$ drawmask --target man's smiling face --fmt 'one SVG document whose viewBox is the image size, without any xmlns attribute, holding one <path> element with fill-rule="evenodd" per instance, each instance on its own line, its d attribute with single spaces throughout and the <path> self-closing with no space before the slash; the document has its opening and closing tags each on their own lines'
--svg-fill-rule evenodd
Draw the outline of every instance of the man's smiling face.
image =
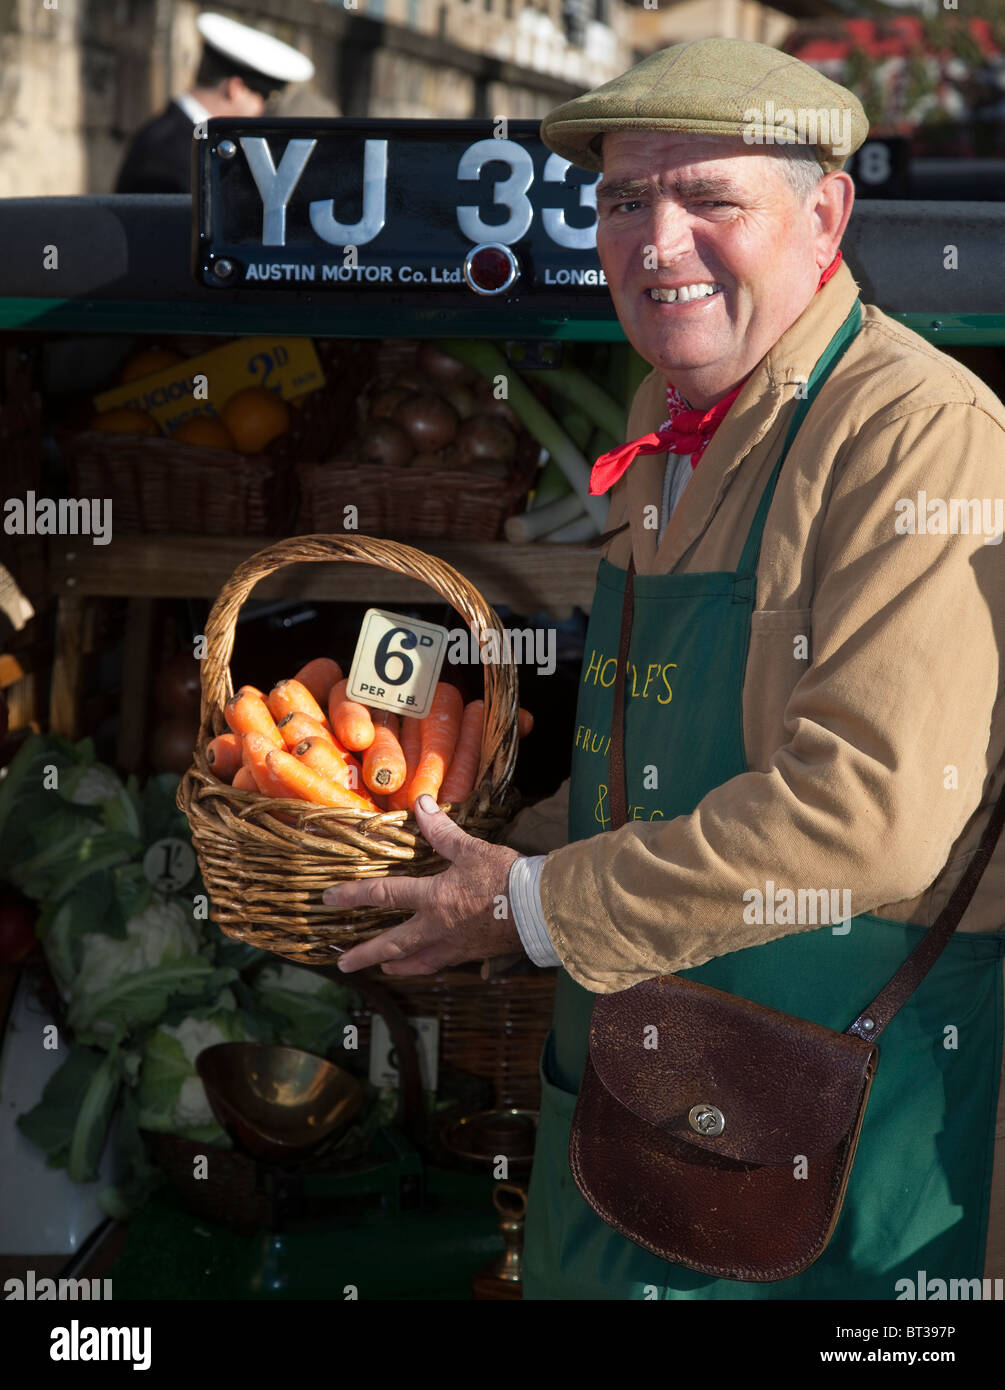
<svg viewBox="0 0 1005 1390">
<path fill-rule="evenodd" d="M 820 275 L 833 258 L 851 210 L 852 183 L 845 173 L 824 176 L 814 193 L 804 201 L 789 184 L 780 158 L 734 139 L 672 133 L 617 131 L 603 136 L 603 174 L 598 187 L 597 249 L 620 321 L 630 342 L 644 359 L 664 373 L 694 405 L 706 408 L 741 381 L 808 305 L 816 289 Z M 651 291 L 686 288 L 672 303 L 654 299 Z"/>
</svg>

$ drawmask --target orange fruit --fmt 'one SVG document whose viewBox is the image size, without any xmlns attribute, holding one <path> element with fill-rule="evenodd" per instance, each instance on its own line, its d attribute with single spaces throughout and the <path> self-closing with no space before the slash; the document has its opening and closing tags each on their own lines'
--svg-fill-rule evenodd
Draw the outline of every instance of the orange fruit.
<svg viewBox="0 0 1005 1390">
<path fill-rule="evenodd" d="M 161 348 L 150 348 L 139 351 L 128 358 L 119 371 L 117 380 L 120 385 L 160 372 L 185 360 L 182 355 L 173 349 Z"/>
<path fill-rule="evenodd" d="M 200 447 L 216 448 L 233 451 L 235 447 L 234 440 L 220 418 L 203 415 L 195 415 L 184 421 L 170 436 L 173 439 Z"/>
<path fill-rule="evenodd" d="M 251 386 L 241 390 L 229 398 L 220 413 L 220 417 L 234 441 L 235 446 L 240 452 L 251 454 L 260 452 L 274 439 L 288 430 L 291 422 L 291 412 L 285 400 L 275 392 L 260 386 Z"/>
<path fill-rule="evenodd" d="M 141 435 L 154 435 L 162 433 L 155 419 L 146 412 L 131 407 L 123 407 L 100 413 L 92 418 L 89 429 L 111 433 Z"/>
</svg>

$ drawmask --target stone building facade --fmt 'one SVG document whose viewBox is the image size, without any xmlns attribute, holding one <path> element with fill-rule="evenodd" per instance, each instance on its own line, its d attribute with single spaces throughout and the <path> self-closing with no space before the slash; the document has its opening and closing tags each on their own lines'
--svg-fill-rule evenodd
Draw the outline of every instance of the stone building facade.
<svg viewBox="0 0 1005 1390">
<path fill-rule="evenodd" d="M 682 39 L 715 34 L 781 42 L 792 21 L 751 0 L 534 0 L 302 0 L 204 0 L 0 0 L 0 197 L 109 192 L 131 133 L 190 81 L 201 47 L 194 20 L 201 9 L 214 9 L 257 26 L 309 54 L 318 70 L 309 87 L 289 90 L 280 106 L 286 114 L 328 116 L 535 118 L 582 91 L 608 81 L 650 51 Z"/>
</svg>

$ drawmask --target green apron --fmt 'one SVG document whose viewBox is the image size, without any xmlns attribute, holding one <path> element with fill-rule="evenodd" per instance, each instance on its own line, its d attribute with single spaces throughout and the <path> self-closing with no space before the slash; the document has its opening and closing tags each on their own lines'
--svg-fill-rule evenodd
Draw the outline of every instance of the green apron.
<svg viewBox="0 0 1005 1390">
<path fill-rule="evenodd" d="M 883 1033 L 877 1070 L 841 1217 L 825 1253 L 801 1275 L 771 1284 L 720 1280 L 667 1263 L 621 1236 L 597 1217 L 578 1191 L 568 1165 L 569 1130 L 587 1051 L 593 995 L 559 969 L 553 1023 L 541 1061 L 542 1101 L 525 1232 L 524 1299 L 897 1299 L 897 1280 L 981 1278 L 983 1272 L 1002 1046 L 1004 932 L 954 935 L 923 983 Z M 669 819 L 691 813 L 709 791 L 748 770 L 742 730 L 742 695 L 763 527 L 784 458 L 817 390 L 860 327 L 859 301 L 816 365 L 752 524 L 737 572 L 637 575 L 625 699 L 625 758 L 629 820 Z M 904 961 L 926 929 L 864 913 L 852 918 L 849 932 L 827 925 L 724 955 L 680 975 L 843 1031 Z M 587 634 L 570 785 L 569 842 L 593 836 L 610 827 L 609 744 L 625 573 L 602 560 Z M 779 865 L 778 888 L 802 886 Z M 643 790 L 655 766 L 659 790 Z M 741 905 L 737 913 L 737 943 L 744 933 Z"/>
</svg>

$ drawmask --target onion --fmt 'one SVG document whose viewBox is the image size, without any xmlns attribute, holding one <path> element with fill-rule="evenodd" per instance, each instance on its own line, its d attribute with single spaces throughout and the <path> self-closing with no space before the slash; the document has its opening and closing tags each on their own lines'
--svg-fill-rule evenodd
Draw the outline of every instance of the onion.
<svg viewBox="0 0 1005 1390">
<path fill-rule="evenodd" d="M 390 386 L 403 389 L 408 392 L 436 392 L 439 388 L 439 384 L 421 372 L 413 368 L 406 368 L 399 372 L 391 379 Z"/>
<path fill-rule="evenodd" d="M 473 459 L 467 466 L 467 471 L 473 474 L 499 479 L 507 479 L 510 475 L 510 466 L 504 461 L 497 458 L 486 457 Z"/>
<path fill-rule="evenodd" d="M 201 704 L 201 666 L 191 649 L 182 649 L 159 669 L 154 679 L 153 689 L 155 704 L 159 711 L 170 716 L 183 716 L 188 713 L 198 714 Z"/>
<path fill-rule="evenodd" d="M 461 419 L 469 418 L 480 408 L 471 389 L 466 385 L 445 385 L 441 390 L 441 394 L 453 407 Z"/>
<path fill-rule="evenodd" d="M 432 473 L 445 471 L 449 466 L 442 451 L 438 452 L 427 451 L 415 454 L 410 464 L 414 469 Z"/>
<path fill-rule="evenodd" d="M 409 391 L 403 387 L 389 387 L 377 393 L 372 397 L 369 408 L 369 419 L 381 419 L 390 418 L 396 405 L 408 395 Z"/>
<path fill-rule="evenodd" d="M 516 439 L 514 433 L 503 420 L 491 415 L 479 414 L 463 422 L 457 432 L 455 446 L 462 466 L 476 459 L 497 459 L 511 464 L 516 454 Z"/>
<path fill-rule="evenodd" d="M 433 343 L 428 341 L 421 344 L 416 354 L 415 364 L 417 369 L 439 384 L 458 383 L 463 380 L 467 372 L 465 364 L 443 352 Z"/>
<path fill-rule="evenodd" d="M 379 420 L 370 424 L 361 436 L 358 453 L 358 457 L 363 461 L 399 467 L 408 463 L 414 451 L 411 440 L 404 430 L 390 420 Z"/>
<path fill-rule="evenodd" d="M 487 398 L 477 404 L 480 413 L 497 417 L 503 419 L 515 432 L 520 429 L 519 419 L 507 400 L 495 398 L 490 392 Z"/>
<path fill-rule="evenodd" d="M 150 762 L 155 771 L 171 772 L 184 774 L 191 765 L 198 734 L 198 720 L 192 721 L 188 718 L 171 718 L 158 722 L 154 729 L 150 747 Z"/>
<path fill-rule="evenodd" d="M 393 422 L 402 428 L 409 436 L 416 450 L 420 452 L 434 452 L 450 443 L 458 432 L 459 417 L 453 406 L 440 395 L 430 393 L 416 393 L 407 397 L 396 406 L 392 416 Z"/>
</svg>

